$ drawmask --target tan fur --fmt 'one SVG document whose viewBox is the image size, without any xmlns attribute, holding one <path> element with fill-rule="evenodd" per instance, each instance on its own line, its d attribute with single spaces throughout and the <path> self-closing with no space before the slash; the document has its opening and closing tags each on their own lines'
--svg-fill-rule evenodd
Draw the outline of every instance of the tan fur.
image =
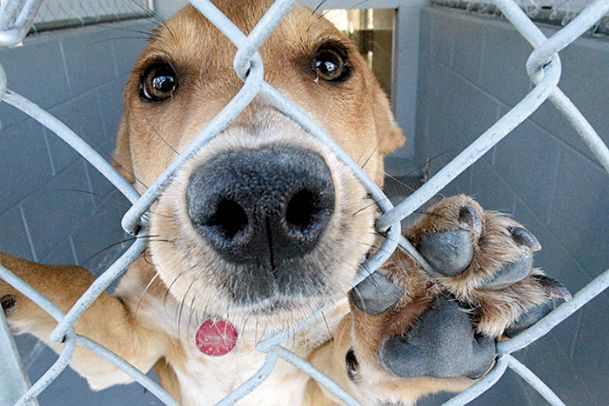
<svg viewBox="0 0 609 406">
<path fill-rule="evenodd" d="M 440 279 L 441 286 L 461 301 L 471 305 L 479 316 L 477 327 L 479 333 L 493 337 L 500 337 L 505 328 L 511 324 L 528 308 L 542 303 L 547 299 L 545 289 L 535 275 L 544 275 L 539 269 L 533 269 L 530 277 L 498 291 L 486 291 L 479 288 L 497 272 L 502 264 L 515 261 L 528 251 L 531 255 L 530 248 L 517 245 L 509 235 L 508 227 L 523 227 L 517 221 L 498 213 L 483 211 L 479 204 L 469 197 L 461 195 L 440 202 L 430 209 L 431 215 L 424 216 L 408 231 L 407 236 L 416 247 L 423 235 L 464 227 L 457 219 L 460 207 L 468 206 L 476 210 L 482 221 L 483 236 L 474 230 L 474 256 L 470 265 L 461 275 L 451 278 L 444 277 Z"/>
<path fill-rule="evenodd" d="M 254 348 L 265 332 L 292 327 L 313 309 L 329 301 L 342 302 L 285 344 L 288 349 L 306 358 L 348 390 L 365 405 L 380 401 L 412 403 L 422 396 L 442 390 L 460 391 L 472 383 L 465 378 L 439 379 L 424 377 L 406 380 L 392 376 L 379 367 L 377 355 L 382 338 L 407 332 L 440 291 L 446 290 L 482 308 L 478 330 L 495 337 L 527 307 L 543 298 L 532 278 L 494 294 L 476 291 L 477 283 L 492 274 L 502 262 L 514 258 L 518 249 L 501 239 L 504 218 L 488 213 L 484 214 L 485 235 L 481 238 L 473 265 L 462 279 L 433 282 L 406 256 L 397 252 L 382 270 L 404 288 L 405 295 L 392 309 L 376 317 L 353 308 L 350 314 L 344 296 L 363 257 L 375 244 L 373 225 L 376 214 L 362 186 L 323 144 L 309 135 L 258 97 L 239 117 L 182 168 L 150 211 L 150 233 L 155 236 L 144 256 L 136 261 L 121 280 L 114 297 L 104 292 L 76 325 L 76 332 L 105 345 L 144 372 L 155 368 L 162 385 L 183 405 L 198 405 L 215 403 L 248 379 L 265 360 Z M 216 275 L 228 266 L 194 231 L 187 215 L 184 195 L 188 179 L 193 170 L 218 154 L 235 149 L 253 149 L 272 144 L 300 146 L 321 154 L 330 169 L 336 189 L 336 213 L 314 255 L 325 267 L 330 288 L 314 298 L 273 298 L 297 303 L 296 310 L 276 310 L 268 314 L 251 315 L 252 308 L 237 308 L 220 292 Z M 138 61 L 124 92 L 125 113 L 118 131 L 114 166 L 143 193 L 176 157 L 243 86 L 231 67 L 236 48 L 190 5 L 157 31 Z M 383 157 L 403 144 L 404 138 L 396 125 L 386 96 L 352 45 L 330 23 L 303 8 L 295 8 L 259 51 L 265 63 L 265 79 L 322 125 L 379 186 L 383 181 Z M 93 281 L 93 277 L 80 267 L 46 267 L 0 254 L 0 261 L 66 311 Z M 271 376 L 240 404 L 277 404 L 330 405 L 337 400 L 290 364 L 280 361 Z M 321 81 L 302 68 L 308 55 L 323 41 L 337 42 L 349 50 L 354 77 L 339 86 Z M 180 88 L 172 102 L 153 106 L 138 99 L 139 73 L 151 60 L 168 59 L 180 74 Z M 197 351 L 193 338 L 198 327 L 210 315 L 230 319 L 240 332 L 236 348 L 224 357 L 210 358 Z M 48 343 L 48 336 L 56 322 L 9 286 L 0 282 L 0 297 L 15 295 L 18 304 L 6 313 L 14 333 L 29 332 L 59 351 L 62 345 Z M 95 390 L 130 381 L 127 376 L 93 354 L 79 349 L 71 364 Z M 455 210 L 466 203 L 483 212 L 470 198 L 461 197 L 437 205 L 434 216 L 426 216 L 408 233 L 414 243 L 425 234 L 456 227 Z M 217 0 L 216 5 L 247 34 L 269 6 L 271 1 Z M 359 384 L 348 379 L 345 368 L 345 353 L 351 348 L 355 349 L 365 377 Z M 520 296 L 528 299 L 515 306 L 509 299 Z"/>
</svg>

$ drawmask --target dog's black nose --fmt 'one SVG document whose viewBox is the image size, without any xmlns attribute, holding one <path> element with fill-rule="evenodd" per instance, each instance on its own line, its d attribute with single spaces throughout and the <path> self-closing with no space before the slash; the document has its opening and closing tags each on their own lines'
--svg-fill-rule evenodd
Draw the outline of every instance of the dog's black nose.
<svg viewBox="0 0 609 406">
<path fill-rule="evenodd" d="M 334 187 L 330 171 L 322 157 L 311 151 L 289 147 L 274 147 L 262 149 L 240 150 L 219 156 L 199 168 L 191 175 L 186 195 L 190 219 L 195 228 L 208 243 L 228 261 L 243 264 L 255 265 L 273 269 L 290 259 L 301 257 L 313 250 L 326 229 L 334 210 L 335 200 Z"/>
</svg>

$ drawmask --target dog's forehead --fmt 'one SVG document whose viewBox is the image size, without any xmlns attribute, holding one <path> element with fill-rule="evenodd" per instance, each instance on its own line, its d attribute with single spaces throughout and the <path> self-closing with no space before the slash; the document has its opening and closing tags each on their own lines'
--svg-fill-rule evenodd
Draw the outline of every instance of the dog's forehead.
<svg viewBox="0 0 609 406">
<path fill-rule="evenodd" d="M 214 61 L 224 64 L 227 60 L 231 62 L 236 48 L 216 27 L 192 6 L 187 6 L 163 25 L 156 29 L 148 48 L 148 52 L 153 54 L 159 51 L 170 54 L 174 58 L 187 60 L 192 59 L 194 55 L 201 59 L 214 57 Z M 318 43 L 326 41 L 341 43 L 346 47 L 351 48 L 350 42 L 341 34 L 328 21 L 302 6 L 296 6 L 282 21 L 280 25 L 266 42 L 260 50 L 265 59 L 282 56 L 281 51 L 311 51 Z M 240 29 L 247 34 L 252 30 L 273 2 L 265 0 L 260 1 L 230 0 L 228 1 L 214 1 L 215 5 Z"/>
</svg>

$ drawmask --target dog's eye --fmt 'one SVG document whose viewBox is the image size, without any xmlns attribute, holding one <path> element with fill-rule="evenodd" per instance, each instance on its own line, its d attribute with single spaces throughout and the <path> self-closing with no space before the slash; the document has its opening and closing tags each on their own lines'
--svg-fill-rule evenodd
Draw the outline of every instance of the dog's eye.
<svg viewBox="0 0 609 406">
<path fill-rule="evenodd" d="M 351 66 L 345 52 L 336 47 L 330 46 L 324 46 L 317 49 L 312 59 L 312 68 L 319 78 L 328 81 L 332 81 L 336 82 L 345 80 L 349 75 L 351 68 Z"/>
<path fill-rule="evenodd" d="M 174 70 L 169 64 L 162 63 L 152 65 L 145 69 L 141 77 L 140 88 L 140 95 L 144 98 L 150 101 L 162 101 L 172 96 L 175 92 L 178 85 L 177 76 Z"/>
</svg>

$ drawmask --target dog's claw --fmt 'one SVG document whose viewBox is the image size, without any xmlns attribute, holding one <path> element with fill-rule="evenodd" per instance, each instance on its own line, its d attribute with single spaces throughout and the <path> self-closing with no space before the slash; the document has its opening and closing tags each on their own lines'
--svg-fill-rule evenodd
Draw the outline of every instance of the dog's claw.
<svg viewBox="0 0 609 406">
<path fill-rule="evenodd" d="M 527 230 L 521 227 L 508 227 L 508 230 L 512 236 L 513 239 L 517 244 L 528 247 L 534 252 L 540 251 L 542 247 L 541 245 L 535 236 Z"/>
<path fill-rule="evenodd" d="M 12 295 L 6 295 L 0 298 L 0 302 L 1 306 L 4 311 L 8 311 L 12 309 L 16 304 L 16 298 Z"/>
<path fill-rule="evenodd" d="M 486 373 L 494 363 L 495 353 L 495 344 L 493 339 L 485 337 L 476 336 L 473 329 L 467 312 L 460 308 L 457 302 L 440 296 L 431 307 L 423 313 L 413 328 L 404 336 L 390 338 L 384 341 L 381 347 L 379 355 L 380 365 L 389 372 L 402 378 L 425 376 L 440 378 L 451 378 L 463 376 L 473 379 L 477 379 Z"/>
<path fill-rule="evenodd" d="M 458 276 L 466 270 L 473 257 L 473 250 L 472 235 L 470 231 L 459 229 L 457 230 L 433 233 L 426 237 L 421 243 L 419 247 L 419 251 L 435 270 L 446 276 Z"/>
<path fill-rule="evenodd" d="M 547 300 L 543 303 L 537 306 L 531 307 L 521 314 L 517 320 L 505 330 L 504 334 L 509 337 L 512 337 L 531 326 L 563 303 L 573 299 L 570 293 L 562 283 L 552 278 L 542 275 L 537 275 L 536 277 L 547 292 Z"/>
<path fill-rule="evenodd" d="M 459 221 L 464 224 L 465 224 L 474 232 L 478 234 L 481 232 L 482 227 L 482 223 L 481 218 L 477 211 L 472 208 L 467 206 L 463 206 L 459 212 Z"/>
<path fill-rule="evenodd" d="M 382 313 L 398 301 L 403 294 L 403 289 L 396 285 L 388 278 L 385 275 L 375 272 L 361 282 L 350 291 L 350 296 L 353 303 L 356 307 L 368 314 L 377 314 Z"/>
<path fill-rule="evenodd" d="M 505 330 L 504 334 L 508 337 L 512 337 L 531 326 L 553 310 L 566 301 L 563 299 L 556 298 L 550 299 L 540 305 L 531 308 L 527 310 L 510 326 Z"/>
<path fill-rule="evenodd" d="M 483 288 L 486 290 L 498 290 L 504 288 L 526 278 L 530 274 L 533 262 L 532 256 L 528 251 L 518 260 L 510 263 L 506 263 L 501 266 L 497 272 L 493 275 L 491 279 L 487 281 Z"/>
</svg>

